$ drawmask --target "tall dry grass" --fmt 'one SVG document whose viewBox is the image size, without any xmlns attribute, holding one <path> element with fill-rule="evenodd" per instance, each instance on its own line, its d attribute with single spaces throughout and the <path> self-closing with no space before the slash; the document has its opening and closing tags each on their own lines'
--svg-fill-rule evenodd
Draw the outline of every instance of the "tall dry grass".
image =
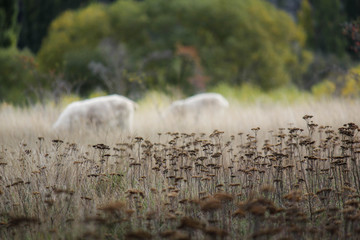
<svg viewBox="0 0 360 240">
<path fill-rule="evenodd" d="M 62 109 L 40 106 L 24 109 L 2 106 L 0 112 L 0 239 L 215 239 L 357 239 L 359 235 L 360 207 L 360 170 L 359 166 L 360 142 L 358 135 L 360 101 L 330 100 L 321 102 L 304 102 L 296 104 L 264 104 L 244 105 L 233 102 L 229 111 L 218 119 L 208 117 L 206 122 L 196 123 L 192 121 L 167 120 L 161 118 L 159 104 L 142 104 L 135 116 L 134 132 L 129 136 L 124 133 L 105 129 L 95 132 L 69 133 L 53 133 L 50 127 Z"/>
<path fill-rule="evenodd" d="M 156 137 L 158 132 L 176 131 L 183 132 L 210 132 L 216 129 L 220 129 L 229 135 L 238 132 L 242 132 L 247 133 L 251 132 L 251 128 L 260 127 L 265 134 L 268 130 L 275 130 L 282 127 L 286 128 L 292 126 L 305 127 L 305 123 L 301 117 L 307 114 L 314 116 L 314 121 L 321 125 L 330 125 L 336 128 L 347 122 L 359 122 L 360 118 L 360 100 L 331 99 L 319 101 L 313 99 L 309 99 L 296 103 L 291 104 L 271 102 L 270 103 L 262 102 L 251 104 L 243 104 L 233 101 L 230 108 L 225 115 L 216 118 L 210 117 L 201 122 L 197 123 L 191 120 L 165 119 L 160 117 L 170 103 L 170 99 L 154 99 L 154 102 L 149 101 L 140 103 L 140 107 L 135 114 L 133 133 L 130 135 L 137 135 L 149 138 Z M 0 143 L 5 145 L 7 141 L 15 145 L 20 140 L 28 140 L 32 141 L 34 137 L 42 136 L 57 137 L 72 139 L 79 141 L 84 138 L 87 142 L 90 138 L 76 132 L 74 132 L 70 135 L 66 133 L 62 134 L 57 134 L 52 131 L 51 127 L 61 112 L 62 108 L 51 105 L 44 106 L 38 105 L 28 108 L 17 108 L 10 105 L 3 104 L 0 108 Z M 102 132 L 96 133 L 94 137 L 102 141 L 112 141 L 126 138 L 128 134 L 125 134 L 119 131 L 114 131 L 104 128 Z M 160 100 L 164 102 L 159 103 Z"/>
</svg>

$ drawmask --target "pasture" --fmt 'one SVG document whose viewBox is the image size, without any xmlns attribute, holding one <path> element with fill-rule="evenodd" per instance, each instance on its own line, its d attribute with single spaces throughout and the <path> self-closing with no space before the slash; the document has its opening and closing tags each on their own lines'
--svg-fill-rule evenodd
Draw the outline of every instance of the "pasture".
<svg viewBox="0 0 360 240">
<path fill-rule="evenodd" d="M 140 102 L 135 114 L 132 133 L 102 129 L 95 131 L 81 129 L 72 133 L 53 132 L 51 127 L 63 109 L 49 105 L 22 109 L 3 104 L 0 108 L 0 239 L 337 239 L 358 239 L 360 232 L 360 166 L 360 143 L 358 134 L 360 119 L 360 101 L 335 99 L 316 101 L 312 99 L 291 103 L 259 102 L 244 104 L 230 100 L 230 107 L 226 113 L 218 118 L 208 118 L 204 121 L 165 119 L 161 114 L 170 103 L 166 100 L 162 102 L 153 101 Z"/>
</svg>

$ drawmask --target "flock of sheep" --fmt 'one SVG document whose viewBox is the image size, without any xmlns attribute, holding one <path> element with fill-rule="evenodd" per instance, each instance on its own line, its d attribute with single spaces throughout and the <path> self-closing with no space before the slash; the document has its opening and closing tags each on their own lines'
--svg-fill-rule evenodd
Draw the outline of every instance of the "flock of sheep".
<svg viewBox="0 0 360 240">
<path fill-rule="evenodd" d="M 131 131 L 133 123 L 134 113 L 138 105 L 133 101 L 123 96 L 118 95 L 114 95 L 104 96 L 71 103 L 65 109 L 54 124 L 53 128 L 58 131 L 75 131 L 84 126 L 92 128 L 106 127 L 111 128 L 118 128 L 124 131 Z M 215 93 L 203 93 L 192 96 L 186 99 L 175 101 L 170 106 L 162 115 L 163 118 L 174 118 L 180 120 L 186 118 L 191 118 L 195 121 L 199 121 L 202 116 L 208 116 L 220 115 L 229 107 L 229 103 L 222 95 Z"/>
</svg>

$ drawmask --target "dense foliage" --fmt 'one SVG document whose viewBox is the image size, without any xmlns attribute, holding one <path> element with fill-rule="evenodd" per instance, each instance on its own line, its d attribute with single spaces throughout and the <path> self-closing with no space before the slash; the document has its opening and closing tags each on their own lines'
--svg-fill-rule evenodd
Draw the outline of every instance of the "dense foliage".
<svg viewBox="0 0 360 240">
<path fill-rule="evenodd" d="M 23 103 L 31 98 L 35 94 L 31 90 L 32 86 L 33 88 L 37 84 L 36 79 L 33 73 L 30 69 L 34 63 L 34 59 L 31 53 L 27 51 L 19 51 L 14 48 L 4 49 L 0 48 L 0 81 L 1 85 L 0 90 L 0 101 L 6 100 L 12 102 Z"/>
<path fill-rule="evenodd" d="M 21 25 L 21 30 L 19 34 L 18 45 L 21 49 L 22 48 L 26 47 L 30 49 L 34 52 L 38 51 L 42 43 L 42 39 L 46 36 L 48 28 L 52 20 L 53 20 L 60 14 L 64 11 L 68 9 L 75 9 L 80 7 L 84 7 L 90 3 L 95 1 L 93 0 L 54 0 L 50 1 L 46 0 L 22 0 L 19 1 L 9 0 L 13 2 L 18 2 L 20 7 L 19 12 L 18 20 Z"/>
<path fill-rule="evenodd" d="M 321 80 L 329 80 L 337 85 L 332 79 L 336 79 L 338 74 L 345 74 L 359 58 L 359 32 L 356 7 L 360 5 L 360 0 L 319 0 L 277 1 L 253 0 L 236 1 L 206 0 L 192 1 L 188 0 L 176 1 L 155 0 L 151 1 L 125 0 L 77 0 L 73 1 L 17 0 L 5 0 L 0 2 L 0 44 L 2 59 L 16 59 L 18 54 L 36 54 L 30 71 L 47 80 L 37 85 L 31 79 L 21 77 L 22 73 L 10 73 L 9 69 L 17 67 L 1 66 L 3 74 L 1 79 L 2 91 L 8 93 L 8 88 L 18 88 L 18 93 L 32 90 L 54 92 L 58 95 L 71 92 L 87 96 L 92 92 L 101 89 L 109 93 L 117 93 L 138 97 L 148 90 L 156 90 L 167 91 L 176 87 L 188 94 L 208 90 L 220 84 L 237 85 L 251 84 L 264 90 L 293 85 L 308 90 L 315 84 L 321 84 Z M 29 67 L 22 61 L 16 60 L 13 64 L 23 67 Z M 10 101 L 15 100 L 3 94 L 0 99 Z M 17 49 L 30 49 L 32 53 Z"/>
<path fill-rule="evenodd" d="M 300 77 L 305 70 L 311 58 L 311 54 L 302 49 L 305 39 L 305 35 L 287 14 L 281 12 L 271 5 L 262 1 L 234 1 L 226 5 L 217 0 L 190 1 L 186 0 L 177 2 L 158 0 L 145 2 L 127 1 L 120 1 L 108 6 L 93 4 L 79 11 L 66 11 L 51 24 L 49 34 L 39 51 L 38 58 L 41 67 L 48 70 L 55 69 L 62 72 L 67 61 L 65 56 L 81 49 L 89 51 L 96 51 L 96 47 L 103 38 L 110 37 L 123 44 L 127 50 L 127 56 L 132 63 L 130 71 L 140 71 L 145 74 L 145 83 L 150 87 L 162 87 L 169 84 L 181 85 L 186 88 L 191 86 L 197 90 L 204 90 L 206 84 L 214 84 L 221 81 L 236 84 L 248 82 L 258 85 L 265 89 L 276 87 L 289 83 L 292 78 Z M 160 54 L 168 51 L 170 54 Z"/>
<path fill-rule="evenodd" d="M 18 10 L 16 2 L 15 2 L 11 0 L 2 0 L 0 3 L 0 48 L 6 48 L 14 46 L 16 44 L 16 40 L 18 29 L 18 27 L 16 21 L 16 17 Z"/>
</svg>

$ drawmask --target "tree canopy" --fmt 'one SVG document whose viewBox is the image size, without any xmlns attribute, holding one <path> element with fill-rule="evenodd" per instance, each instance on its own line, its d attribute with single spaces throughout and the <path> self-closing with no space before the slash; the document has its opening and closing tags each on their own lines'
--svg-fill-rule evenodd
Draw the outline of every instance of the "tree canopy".
<svg viewBox="0 0 360 240">
<path fill-rule="evenodd" d="M 207 79 L 208 84 L 215 84 L 219 82 L 237 83 L 248 82 L 260 85 L 263 89 L 268 89 L 289 83 L 292 78 L 300 77 L 311 59 L 311 54 L 303 49 L 305 42 L 305 34 L 286 13 L 277 9 L 269 3 L 259 0 L 228 0 L 225 5 L 223 0 L 204 0 L 194 1 L 190 0 L 176 1 L 154 0 L 141 2 L 135 1 L 118 1 L 110 5 L 92 4 L 85 8 L 77 11 L 66 11 L 53 21 L 38 55 L 39 64 L 43 69 L 63 71 L 66 63 L 66 56 L 71 52 L 83 49 L 94 51 L 103 38 L 113 38 L 126 46 L 128 57 L 133 63 L 132 71 L 139 71 L 140 66 L 147 77 L 145 79 L 155 87 L 159 84 L 170 84 L 195 84 L 189 80 Z M 172 54 L 165 59 L 153 59 L 144 66 L 144 60 L 155 53 L 168 51 Z M 185 47 L 192 47 L 193 55 L 184 53 Z M 194 78 L 196 74 L 204 77 Z"/>
<path fill-rule="evenodd" d="M 83 95 L 87 95 L 99 88 L 109 93 L 117 92 L 123 94 L 150 89 L 162 90 L 177 87 L 188 94 L 205 90 L 219 84 L 238 85 L 249 83 L 265 90 L 293 84 L 306 89 L 321 81 L 346 70 L 359 60 L 359 12 L 356 7 L 360 5 L 360 0 L 284 0 L 280 1 L 268 0 L 182 0 L 178 1 L 160 0 L 15 0 L 2 0 L 0 4 L 0 59 L 4 64 L 0 64 L 1 78 L 1 99 L 21 99 L 21 94 L 14 98 L 16 92 L 32 91 L 38 87 L 47 92 L 60 87 L 66 92 L 74 91 Z M 22 73 L 14 71 L 23 69 Z"/>
</svg>

